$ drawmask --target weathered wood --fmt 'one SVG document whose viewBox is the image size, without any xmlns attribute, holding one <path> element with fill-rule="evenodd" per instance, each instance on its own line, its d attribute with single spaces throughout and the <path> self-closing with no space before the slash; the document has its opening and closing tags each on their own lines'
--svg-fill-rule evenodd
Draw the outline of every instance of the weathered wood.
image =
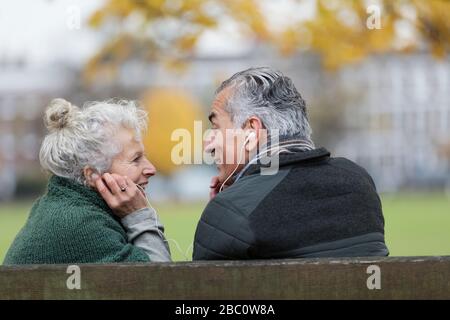
<svg viewBox="0 0 450 320">
<path fill-rule="evenodd" d="M 91 265 L 80 265 L 81 273 L 81 290 L 69 290 L 65 284 L 70 274 L 66 273 L 68 265 L 52 265 L 0 267 L 0 299 L 450 299 L 450 256 L 444 257 L 399 257 L 377 258 L 310 259 L 253 261 L 164 263 L 144 264 Z M 367 286 L 368 273 L 367 268 L 371 265 L 378 265 L 381 271 L 381 289 L 369 290 Z"/>
</svg>

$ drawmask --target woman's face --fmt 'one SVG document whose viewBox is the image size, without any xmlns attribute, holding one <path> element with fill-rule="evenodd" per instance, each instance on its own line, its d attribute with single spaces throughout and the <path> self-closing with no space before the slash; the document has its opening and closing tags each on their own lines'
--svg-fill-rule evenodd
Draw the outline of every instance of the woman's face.
<svg viewBox="0 0 450 320">
<path fill-rule="evenodd" d="M 114 173 L 122 176 L 126 176 L 136 184 L 140 185 L 144 189 L 148 183 L 148 179 L 156 173 L 156 169 L 144 155 L 144 147 L 142 141 L 137 141 L 133 130 L 122 128 L 117 132 L 116 137 L 115 137 L 122 147 L 121 153 L 114 157 L 112 163 L 109 173 Z"/>
</svg>

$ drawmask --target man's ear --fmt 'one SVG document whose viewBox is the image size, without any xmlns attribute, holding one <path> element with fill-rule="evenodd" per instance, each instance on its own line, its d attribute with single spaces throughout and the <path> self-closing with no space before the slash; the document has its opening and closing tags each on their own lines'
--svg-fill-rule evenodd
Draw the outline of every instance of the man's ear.
<svg viewBox="0 0 450 320">
<path fill-rule="evenodd" d="M 95 169 L 92 168 L 88 166 L 87 166 L 83 169 L 83 173 L 88 186 L 93 187 L 95 187 L 95 181 L 100 177 Z"/>
<path fill-rule="evenodd" d="M 255 134 L 251 135 L 245 147 L 247 152 L 255 151 L 257 148 L 258 144 L 264 137 L 263 138 L 264 127 L 261 120 L 257 117 L 250 117 L 248 120 L 246 127 L 250 132 L 254 133 Z"/>
</svg>

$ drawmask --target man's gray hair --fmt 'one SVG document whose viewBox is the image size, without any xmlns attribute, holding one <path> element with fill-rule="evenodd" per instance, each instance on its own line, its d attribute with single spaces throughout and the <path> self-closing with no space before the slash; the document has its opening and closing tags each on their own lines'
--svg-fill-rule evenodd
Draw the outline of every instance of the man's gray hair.
<svg viewBox="0 0 450 320">
<path fill-rule="evenodd" d="M 251 68 L 237 73 L 227 80 L 223 82 L 216 91 L 216 95 L 226 88 L 231 88 L 230 95 L 226 102 L 225 109 L 230 115 L 235 126 L 241 128 L 249 117 L 254 116 L 259 117 L 265 128 L 269 131 L 278 130 L 279 135 L 298 135 L 312 144 L 311 137 L 312 132 L 308 119 L 305 102 L 295 87 L 291 79 L 285 76 L 280 72 L 267 67 L 261 67 L 259 68 Z"/>
<path fill-rule="evenodd" d="M 42 143 L 39 156 L 41 165 L 44 169 L 56 175 L 72 179 L 82 184 L 86 184 L 83 170 L 87 165 L 100 174 L 106 173 L 110 167 L 115 156 L 120 153 L 123 147 L 115 140 L 115 135 L 120 127 L 133 130 L 136 140 L 140 140 L 142 131 L 146 129 L 147 123 L 147 113 L 138 106 L 134 101 L 120 100 L 111 100 L 99 102 L 89 102 L 80 108 L 63 99 L 54 99 L 47 108 L 45 113 L 44 122 L 49 132 L 45 137 Z"/>
</svg>

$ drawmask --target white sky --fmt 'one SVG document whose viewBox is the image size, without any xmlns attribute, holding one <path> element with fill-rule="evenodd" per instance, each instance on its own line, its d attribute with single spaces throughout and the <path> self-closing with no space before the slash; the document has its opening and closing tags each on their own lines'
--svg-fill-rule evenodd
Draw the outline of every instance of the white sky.
<svg viewBox="0 0 450 320">
<path fill-rule="evenodd" d="M 23 57 L 30 62 L 43 64 L 53 62 L 60 59 L 69 62 L 79 62 L 92 54 L 99 45 L 98 36 L 86 26 L 85 21 L 91 12 L 102 3 L 102 0 L 52 0 L 15 0 L 13 1 L 3 1 L 0 7 L 0 58 L 12 58 Z M 70 29 L 67 22 L 71 16 L 71 9 L 74 5 L 79 9 L 81 20 L 80 29 Z"/>
<path fill-rule="evenodd" d="M 105 0 L 14 0 L 12 1 L 4 1 L 0 7 L 0 59 L 24 58 L 32 64 L 42 65 L 59 61 L 71 64 L 80 64 L 97 51 L 102 43 L 102 35 L 86 25 L 86 21 L 91 13 L 102 4 Z M 233 55 L 244 51 L 251 45 L 238 31 L 232 24 L 226 24 L 217 31 L 210 31 L 206 32 L 199 43 L 198 48 L 199 53 L 208 54 Z M 275 28 L 292 19 L 304 18 L 311 15 L 314 0 L 308 0 L 300 6 L 292 4 L 293 0 L 279 0 L 275 1 L 267 1 L 267 18 Z M 69 28 L 69 24 L 74 22 L 74 10 L 78 10 L 81 18 L 80 29 Z"/>
</svg>

